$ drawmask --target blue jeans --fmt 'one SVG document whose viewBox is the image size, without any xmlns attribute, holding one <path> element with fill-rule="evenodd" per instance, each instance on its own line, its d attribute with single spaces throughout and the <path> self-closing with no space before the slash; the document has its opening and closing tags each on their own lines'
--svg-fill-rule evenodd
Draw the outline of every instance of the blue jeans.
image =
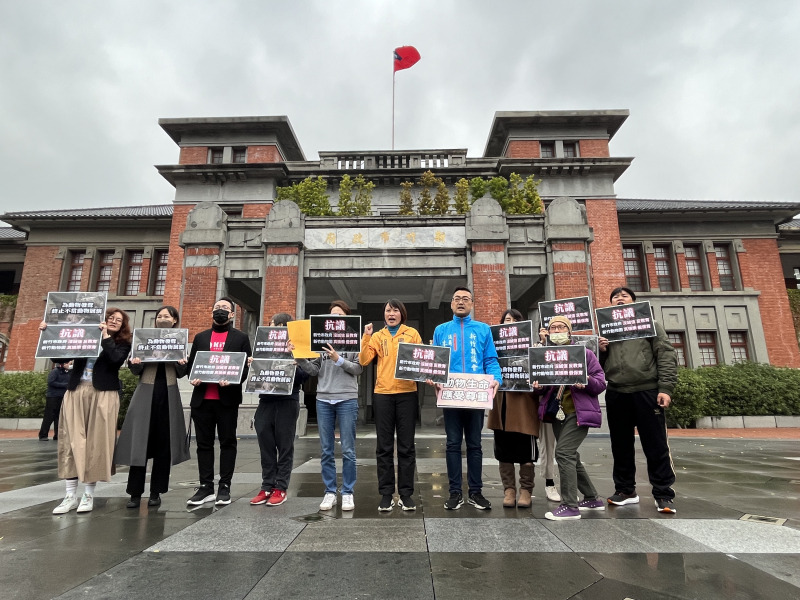
<svg viewBox="0 0 800 600">
<path fill-rule="evenodd" d="M 446 461 L 450 493 L 462 493 L 462 455 L 461 451 L 462 439 L 466 439 L 468 483 L 469 493 L 480 493 L 482 489 L 482 457 L 481 436 L 484 420 L 484 411 L 475 409 L 443 408 L 445 430 L 446 434 Z"/>
<path fill-rule="evenodd" d="M 336 493 L 337 487 L 337 479 L 335 459 L 335 426 L 338 419 L 342 449 L 342 494 L 353 494 L 353 489 L 356 482 L 356 458 L 355 449 L 356 427 L 358 416 L 358 400 L 354 398 L 333 404 L 317 399 L 316 406 L 321 449 L 321 465 L 322 477 L 326 493 Z"/>
</svg>

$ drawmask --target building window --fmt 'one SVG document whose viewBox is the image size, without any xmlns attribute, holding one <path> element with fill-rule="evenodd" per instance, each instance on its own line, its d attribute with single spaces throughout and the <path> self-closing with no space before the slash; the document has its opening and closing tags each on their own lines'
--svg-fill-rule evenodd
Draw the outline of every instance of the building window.
<svg viewBox="0 0 800 600">
<path fill-rule="evenodd" d="M 739 331 L 741 332 L 729 332 L 729 337 L 731 348 L 733 362 L 744 362 L 749 360 L 747 344 L 747 336 L 746 332 Z"/>
<path fill-rule="evenodd" d="M 667 334 L 670 344 L 674 347 L 676 354 L 678 366 L 685 367 L 687 366 L 685 347 L 685 340 L 683 332 L 668 332 Z"/>
<path fill-rule="evenodd" d="M 564 158 L 574 158 L 578 156 L 577 146 L 577 142 L 564 142 L 563 145 Z"/>
<path fill-rule="evenodd" d="M 223 148 L 209 148 L 209 164 L 221 164 L 223 161 Z"/>
<path fill-rule="evenodd" d="M 85 250 L 80 250 L 70 252 L 70 265 L 66 291 L 74 292 L 80 290 L 84 262 L 86 255 Z"/>
<path fill-rule="evenodd" d="M 705 291 L 706 289 L 701 260 L 700 245 L 684 245 L 684 252 L 690 288 L 693 291 Z"/>
<path fill-rule="evenodd" d="M 644 291 L 644 282 L 641 255 L 641 248 L 638 246 L 623 246 L 623 251 L 624 271 L 626 278 L 627 287 L 634 291 Z"/>
<path fill-rule="evenodd" d="M 731 291 L 736 290 L 734 275 L 732 267 L 729 246 L 726 244 L 714 244 L 714 249 L 716 257 L 717 267 L 722 290 Z"/>
<path fill-rule="evenodd" d="M 95 290 L 101 292 L 109 292 L 111 288 L 114 251 L 101 251 L 98 255 L 98 264 L 99 262 Z"/>
<path fill-rule="evenodd" d="M 540 150 L 541 158 L 555 158 L 555 142 L 540 142 Z"/>
<path fill-rule="evenodd" d="M 654 246 L 655 269 L 660 291 L 675 291 L 671 252 L 669 245 L 662 245 L 658 246 Z"/>
<path fill-rule="evenodd" d="M 232 159 L 233 163 L 246 163 L 246 154 L 247 150 L 246 147 L 234 147 L 232 151 Z"/>
<path fill-rule="evenodd" d="M 139 250 L 128 251 L 127 260 L 126 271 L 125 288 L 124 295 L 131 296 L 138 295 L 140 288 L 143 266 L 143 251 Z"/>
<path fill-rule="evenodd" d="M 718 364 L 717 351 L 715 335 L 713 332 L 698 332 L 697 336 L 700 352 L 701 366 L 714 366 Z"/>
<path fill-rule="evenodd" d="M 167 277 L 168 251 L 164 250 L 155 252 L 155 271 L 153 291 L 153 295 L 163 296 L 165 292 L 166 281 Z"/>
</svg>

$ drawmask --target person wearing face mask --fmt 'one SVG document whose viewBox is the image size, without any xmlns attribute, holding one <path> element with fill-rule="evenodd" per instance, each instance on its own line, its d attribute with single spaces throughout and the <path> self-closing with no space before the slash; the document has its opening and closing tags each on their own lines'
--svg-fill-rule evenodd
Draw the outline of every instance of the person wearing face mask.
<svg viewBox="0 0 800 600">
<path fill-rule="evenodd" d="M 414 381 L 394 379 L 394 375 L 399 343 L 422 344 L 421 336 L 416 329 L 406 326 L 407 309 L 399 299 L 389 299 L 384 306 L 384 317 L 385 327 L 373 335 L 373 323 L 365 324 L 359 357 L 360 364 L 365 367 L 377 357 L 377 373 L 373 399 L 373 407 L 377 441 L 376 454 L 379 492 L 382 497 L 377 511 L 390 512 L 394 505 L 395 479 L 394 452 L 396 433 L 397 443 L 397 491 L 400 497 L 398 504 L 404 511 L 414 511 L 417 505 L 413 499 L 416 463 L 415 444 L 415 432 L 418 410 L 417 385 Z"/>
<path fill-rule="evenodd" d="M 130 352 L 132 334 L 127 313 L 114 307 L 106 309 L 105 320 L 97 326 L 101 329 L 101 352 L 96 358 L 75 358 L 62 405 L 58 439 L 58 474 L 66 482 L 66 495 L 63 501 L 53 510 L 53 514 L 65 514 L 76 508 L 79 513 L 93 511 L 93 500 L 97 481 L 110 481 L 113 469 L 113 456 L 116 437 L 116 425 L 119 411 L 120 395 L 119 370 Z M 84 492 L 79 502 L 76 493 L 79 480 L 85 483 Z M 43 321 L 38 328 L 43 331 L 48 325 Z"/>
<path fill-rule="evenodd" d="M 647 460 L 647 469 L 657 510 L 662 513 L 675 514 L 676 510 L 674 502 L 675 493 L 672 487 L 675 477 L 668 441 L 665 416 L 665 409 L 671 404 L 671 396 L 677 381 L 677 356 L 662 325 L 655 321 L 656 337 L 625 340 L 611 343 L 604 337 L 599 338 L 600 360 L 608 380 L 608 391 L 606 395 L 606 405 L 613 459 L 613 474 L 615 493 L 607 499 L 610 505 L 638 504 L 640 498 L 636 492 L 635 441 L 634 429 L 638 432 L 641 444 Z M 612 291 L 610 301 L 613 306 L 635 303 L 636 295 L 630 288 L 620 287 Z"/>
<path fill-rule="evenodd" d="M 242 384 L 222 380 L 217 383 L 205 383 L 196 378 L 190 382 L 194 387 L 191 399 L 191 417 L 194 423 L 197 446 L 197 457 L 200 485 L 193 496 L 187 500 L 187 504 L 196 506 L 213 501 L 218 505 L 226 505 L 231 503 L 230 489 L 237 453 L 236 429 L 238 417 L 238 408 L 242 401 Z M 249 339 L 246 334 L 233 327 L 234 303 L 229 297 L 221 297 L 214 305 L 212 311 L 213 324 L 211 328 L 198 333 L 194 338 L 187 366 L 189 373 L 198 351 L 227 352 L 244 352 L 249 358 L 252 353 Z M 214 496 L 214 445 L 215 435 L 219 439 L 220 451 L 220 473 L 218 493 Z M 248 366 L 246 362 L 243 374 L 242 381 L 246 380 Z"/>
<path fill-rule="evenodd" d="M 598 396 L 607 387 L 602 367 L 593 352 L 586 348 L 587 372 L 587 385 L 582 384 L 541 387 L 537 381 L 533 382 L 534 392 L 540 395 L 539 416 L 542 421 L 551 422 L 556 440 L 555 456 L 559 471 L 562 503 L 558 508 L 545 514 L 545 518 L 551 520 L 575 520 L 581 518 L 581 511 L 593 511 L 604 510 L 605 504 L 599 498 L 592 482 L 581 461 L 578 449 L 586 437 L 590 427 L 600 427 L 602 419 Z M 554 345 L 567 345 L 571 343 L 572 325 L 568 317 L 556 316 L 550 320 L 548 328 L 548 343 Z M 578 490 L 583 496 L 583 501 L 578 501 Z M 556 405 L 558 409 L 554 416 L 552 410 Z"/>
<path fill-rule="evenodd" d="M 147 459 L 153 458 L 148 506 L 159 506 L 161 502 L 160 494 L 167 492 L 171 465 L 182 463 L 190 458 L 188 448 L 185 442 L 186 435 L 183 411 L 177 379 L 186 375 L 187 361 L 142 363 L 141 358 L 131 358 L 128 363 L 131 372 L 141 378 L 132 396 L 117 444 L 114 457 L 115 464 L 130 465 L 126 492 L 131 496 L 127 508 L 138 508 L 144 491 Z M 156 312 L 155 327 L 164 329 L 177 328 L 180 320 L 178 312 L 173 306 L 163 306 Z"/>
</svg>

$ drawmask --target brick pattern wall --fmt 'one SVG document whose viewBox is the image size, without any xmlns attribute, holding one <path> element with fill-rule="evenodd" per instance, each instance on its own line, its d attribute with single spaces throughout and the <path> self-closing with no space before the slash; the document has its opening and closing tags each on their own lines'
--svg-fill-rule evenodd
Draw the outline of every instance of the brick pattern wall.
<svg viewBox="0 0 800 600">
<path fill-rule="evenodd" d="M 202 267 L 188 267 L 184 269 L 184 279 L 183 302 L 181 317 L 181 326 L 188 329 L 191 340 L 200 331 L 207 329 L 211 326 L 213 306 L 216 301 L 218 273 L 218 266 L 204 266 Z M 219 247 L 188 247 L 186 251 L 187 256 L 218 256 L 220 252 Z"/>
<path fill-rule="evenodd" d="M 688 290 L 690 286 L 687 267 L 686 260 L 684 253 L 676 253 L 676 260 L 678 272 L 678 276 L 680 283 L 680 289 L 684 290 Z"/>
<path fill-rule="evenodd" d="M 88 257 L 84 259 L 83 266 L 81 276 L 80 291 L 89 291 L 91 283 L 92 271 L 92 259 Z"/>
<path fill-rule="evenodd" d="M 774 366 L 800 368 L 800 351 L 796 335 L 792 326 L 792 317 L 787 294 L 783 279 L 783 274 L 776 239 L 744 239 L 743 244 L 746 252 L 737 254 L 744 287 L 758 289 L 761 293 L 758 299 L 761 317 L 764 322 L 764 330 L 770 364 Z"/>
<path fill-rule="evenodd" d="M 184 250 L 179 244 L 180 236 L 186 227 L 188 215 L 195 205 L 174 205 L 168 253 L 167 276 L 165 285 L 164 304 L 181 309 L 181 297 L 183 277 Z"/>
<path fill-rule="evenodd" d="M 594 139 L 588 140 L 579 140 L 579 153 L 581 158 L 591 158 L 600 157 L 605 158 L 610 156 L 609 149 L 609 144 L 608 140 Z"/>
<path fill-rule="evenodd" d="M 36 346 L 39 338 L 38 327 L 44 315 L 47 292 L 59 290 L 64 260 L 54 258 L 59 250 L 57 246 L 32 246 L 27 249 L 14 321 L 6 364 L 6 371 L 28 371 L 34 368 Z"/>
<path fill-rule="evenodd" d="M 208 159 L 208 147 L 183 147 L 180 149 L 179 164 L 206 164 Z"/>
<path fill-rule="evenodd" d="M 539 141 L 533 140 L 512 140 L 514 141 L 509 141 L 506 152 L 506 157 L 511 158 L 540 158 L 541 156 Z"/>
<path fill-rule="evenodd" d="M 577 262 L 554 262 L 553 268 L 554 270 L 553 275 L 555 290 L 555 296 L 557 299 L 583 296 L 589 295 L 587 272 L 586 274 L 587 263 Z M 554 252 L 561 251 L 581 252 L 585 251 L 585 247 L 583 243 L 570 242 L 556 242 L 551 245 Z"/>
<path fill-rule="evenodd" d="M 298 279 L 298 266 L 283 266 L 267 265 L 264 280 L 264 290 L 263 294 L 264 304 L 262 319 L 262 324 L 268 324 L 274 314 L 285 312 L 296 318 Z M 299 248 L 295 246 L 268 246 L 267 255 L 299 255 Z"/>
<path fill-rule="evenodd" d="M 590 251 L 592 262 L 592 276 L 595 307 L 601 307 L 608 306 L 608 299 L 611 291 L 616 287 L 625 285 L 624 268 L 615 199 L 593 199 L 586 201 L 587 220 L 594 233 L 594 240 L 590 247 Z"/>
<path fill-rule="evenodd" d="M 706 253 L 709 276 L 712 290 L 720 289 L 721 287 L 719 276 L 717 261 L 715 252 L 713 250 Z"/>
<path fill-rule="evenodd" d="M 139 294 L 147 294 L 149 291 L 150 273 L 152 258 L 143 257 L 141 277 L 140 281 Z"/>
<path fill-rule="evenodd" d="M 505 263 L 476 264 L 473 260 L 472 269 L 473 291 L 474 301 L 473 318 L 479 321 L 490 324 L 496 324 L 504 311 L 508 308 L 507 303 L 507 280 Z M 484 252 L 505 252 L 505 245 L 501 243 L 473 243 L 472 248 L 473 255 Z"/>
<path fill-rule="evenodd" d="M 660 289 L 658 283 L 658 278 L 656 272 L 655 258 L 654 254 L 645 252 L 644 256 L 646 263 L 647 272 L 649 289 L 655 291 Z"/>
<path fill-rule="evenodd" d="M 265 219 L 271 210 L 272 203 L 262 203 L 255 202 L 244 204 L 242 208 L 242 218 Z"/>
<path fill-rule="evenodd" d="M 284 159 L 276 145 L 265 145 L 263 146 L 248 146 L 246 153 L 246 163 L 274 163 L 283 162 Z"/>
</svg>

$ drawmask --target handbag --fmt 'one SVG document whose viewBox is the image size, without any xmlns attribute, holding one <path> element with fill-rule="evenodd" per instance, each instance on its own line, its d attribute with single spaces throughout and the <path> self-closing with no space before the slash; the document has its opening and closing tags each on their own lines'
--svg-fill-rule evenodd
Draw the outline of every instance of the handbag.
<svg viewBox="0 0 800 600">
<path fill-rule="evenodd" d="M 557 393 L 549 398 L 543 416 L 542 421 L 546 423 L 552 423 L 556 421 L 561 422 L 566 418 L 562 408 L 562 398 L 566 386 L 561 385 Z"/>
</svg>

